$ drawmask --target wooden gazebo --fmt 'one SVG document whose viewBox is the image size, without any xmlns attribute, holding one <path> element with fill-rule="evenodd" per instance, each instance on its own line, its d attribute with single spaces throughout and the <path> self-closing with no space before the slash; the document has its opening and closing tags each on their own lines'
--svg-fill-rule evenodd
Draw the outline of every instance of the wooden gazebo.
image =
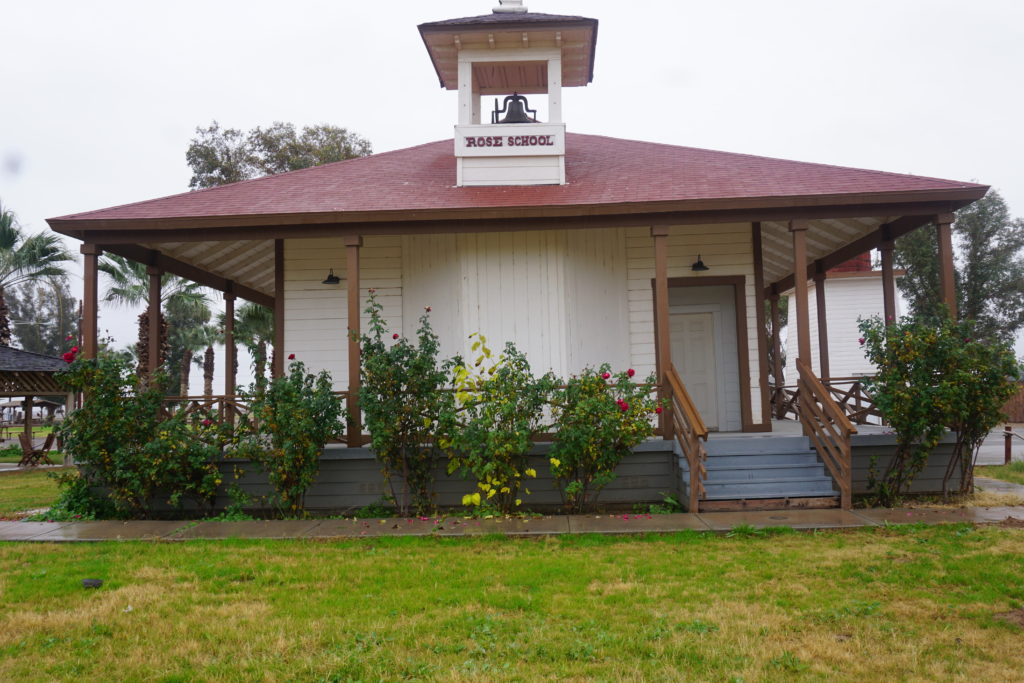
<svg viewBox="0 0 1024 683">
<path fill-rule="evenodd" d="M 55 374 L 66 370 L 69 364 L 62 359 L 4 346 L 0 346 L 0 397 L 25 397 L 25 409 L 24 431 L 31 436 L 32 425 L 31 418 L 31 410 L 34 398 L 42 396 L 59 396 L 66 397 L 66 411 L 72 405 L 73 395 L 63 388 L 55 378 Z"/>
</svg>

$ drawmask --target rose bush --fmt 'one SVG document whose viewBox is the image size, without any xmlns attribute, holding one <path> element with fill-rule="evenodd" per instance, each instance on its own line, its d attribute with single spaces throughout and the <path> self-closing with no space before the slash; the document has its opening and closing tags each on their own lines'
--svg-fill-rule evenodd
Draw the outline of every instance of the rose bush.
<svg viewBox="0 0 1024 683">
<path fill-rule="evenodd" d="M 575 514 L 594 504 L 601 490 L 615 477 L 614 470 L 633 447 L 654 434 L 652 418 L 659 409 L 656 399 L 651 396 L 650 387 L 631 381 L 635 373 L 632 369 L 612 375 L 608 363 L 597 369 L 589 368 L 569 379 L 564 388 L 556 393 L 553 400 L 556 434 L 550 453 L 550 466 L 567 510 Z M 647 384 L 654 384 L 652 375 L 646 380 Z"/>
</svg>

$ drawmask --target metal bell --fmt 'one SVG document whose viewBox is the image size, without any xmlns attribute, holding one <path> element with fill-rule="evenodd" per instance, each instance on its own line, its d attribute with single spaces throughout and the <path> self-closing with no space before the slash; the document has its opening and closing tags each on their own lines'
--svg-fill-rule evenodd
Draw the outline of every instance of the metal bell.
<svg viewBox="0 0 1024 683">
<path fill-rule="evenodd" d="M 492 113 L 492 123 L 514 124 L 525 123 L 536 123 L 536 110 L 529 109 L 527 99 L 523 96 L 514 94 L 505 98 L 502 106 L 499 110 L 498 102 L 495 98 L 495 107 Z M 504 113 L 504 118 L 498 119 Z"/>
</svg>

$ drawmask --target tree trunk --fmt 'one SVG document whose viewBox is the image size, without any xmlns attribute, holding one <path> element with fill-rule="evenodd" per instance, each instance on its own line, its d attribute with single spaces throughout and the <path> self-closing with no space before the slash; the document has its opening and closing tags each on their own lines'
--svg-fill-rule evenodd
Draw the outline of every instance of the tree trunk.
<svg viewBox="0 0 1024 683">
<path fill-rule="evenodd" d="M 136 356 L 138 360 L 137 373 L 140 377 L 148 372 L 149 360 L 149 319 L 148 309 L 138 316 L 138 340 L 136 346 Z"/>
<path fill-rule="evenodd" d="M 207 347 L 204 356 L 203 371 L 204 369 L 204 395 L 208 398 L 212 396 L 213 392 L 213 385 L 215 361 L 215 353 L 212 345 Z"/>
<path fill-rule="evenodd" d="M 255 372 L 257 383 L 262 383 L 266 381 L 267 342 L 261 341 L 256 345 Z"/>
<path fill-rule="evenodd" d="M 183 349 L 180 370 L 180 380 L 179 395 L 184 397 L 189 395 L 190 376 L 190 371 L 193 353 L 190 349 Z"/>
<path fill-rule="evenodd" d="M 11 338 L 12 337 L 9 322 L 9 309 L 6 303 L 4 295 L 4 288 L 0 287 L 0 346 L 10 346 Z"/>
</svg>

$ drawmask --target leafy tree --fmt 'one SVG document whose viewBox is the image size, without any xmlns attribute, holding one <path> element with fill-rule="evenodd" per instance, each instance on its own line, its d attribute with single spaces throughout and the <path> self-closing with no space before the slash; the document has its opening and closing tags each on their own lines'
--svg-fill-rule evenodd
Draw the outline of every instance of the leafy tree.
<svg viewBox="0 0 1024 683">
<path fill-rule="evenodd" d="M 222 129 L 215 120 L 208 128 L 198 127 L 186 154 L 186 160 L 193 172 L 189 187 L 193 189 L 204 189 L 251 178 L 291 171 L 368 155 L 372 152 L 371 145 L 366 139 L 343 128 L 326 124 L 307 126 L 298 132 L 292 123 L 275 122 L 266 129 L 257 127 L 246 133 L 234 128 Z"/>
<path fill-rule="evenodd" d="M 146 370 L 148 365 L 149 333 L 149 276 L 145 265 L 114 254 L 104 254 L 97 268 L 109 278 L 109 285 L 103 300 L 115 304 L 132 307 L 143 305 L 147 308 L 139 316 L 139 330 L 136 348 L 140 374 Z M 180 327 L 200 318 L 204 324 L 210 317 L 209 308 L 210 300 L 205 287 L 180 277 L 164 273 L 161 278 L 161 333 L 164 339 L 161 345 L 161 366 L 170 356 L 180 360 L 180 354 L 168 346 L 170 318 L 176 319 Z M 171 366 L 171 373 L 177 380 L 179 367 Z M 172 380 L 170 387 L 177 387 Z"/>
<path fill-rule="evenodd" d="M 1008 344 L 986 342 L 977 338 L 969 322 L 954 323 L 943 313 L 936 322 L 906 316 L 888 326 L 877 316 L 859 322 L 867 357 L 878 369 L 877 374 L 866 381 L 880 411 L 897 436 L 895 453 L 881 473 L 876 472 L 873 462 L 869 475 L 869 487 L 883 506 L 890 506 L 909 490 L 914 479 L 926 466 L 931 453 L 950 428 L 957 433 L 957 441 L 944 482 L 944 489 L 959 465 L 961 491 L 969 487 L 977 447 L 1000 418 L 1001 407 L 1014 391 L 1018 368 Z"/>
<path fill-rule="evenodd" d="M 997 191 L 992 190 L 986 197 L 959 211 L 952 227 L 957 255 L 955 270 L 958 316 L 962 320 L 974 320 L 976 336 L 985 339 L 1011 342 L 1018 330 L 1024 327 L 1024 220 L 1012 218 L 1005 202 Z M 895 263 L 908 272 L 899 281 L 899 287 L 909 304 L 911 314 L 935 322 L 944 313 L 939 292 L 939 265 L 936 258 L 937 241 L 934 229 L 922 228 L 902 237 L 896 242 Z"/>
<path fill-rule="evenodd" d="M 49 232 L 26 236 L 18 222 L 14 213 L 0 204 L 0 345 L 9 346 L 11 341 L 8 306 L 5 300 L 6 291 L 21 284 L 47 279 L 66 280 L 66 264 L 74 260 L 74 256 L 67 250 L 59 236 Z"/>
<path fill-rule="evenodd" d="M 25 282 L 17 288 L 9 303 L 11 317 L 14 327 L 13 332 L 19 347 L 27 351 L 58 357 L 69 347 L 68 338 L 77 339 L 79 331 L 77 311 L 78 303 L 71 293 L 67 281 L 59 278 L 51 278 L 40 282 Z"/>
</svg>

